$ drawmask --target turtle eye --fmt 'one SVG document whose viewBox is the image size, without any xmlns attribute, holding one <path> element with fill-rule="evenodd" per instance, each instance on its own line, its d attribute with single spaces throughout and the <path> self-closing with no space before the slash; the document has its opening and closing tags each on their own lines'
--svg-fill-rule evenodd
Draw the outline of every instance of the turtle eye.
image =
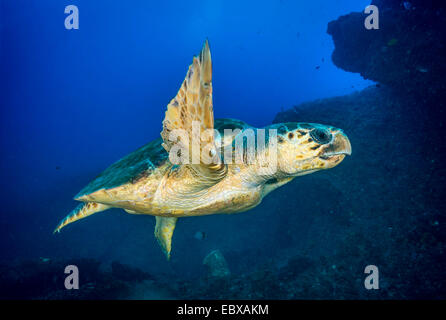
<svg viewBox="0 0 446 320">
<path fill-rule="evenodd" d="M 326 144 L 330 142 L 332 138 L 332 137 L 331 133 L 326 130 L 317 128 L 316 128 L 312 130 L 311 129 L 310 134 L 311 138 L 315 141 L 320 144 Z"/>
<path fill-rule="evenodd" d="M 287 134 L 285 133 L 289 130 L 288 129 L 285 125 L 281 125 L 277 130 L 278 130 L 278 134 L 282 135 Z"/>
</svg>

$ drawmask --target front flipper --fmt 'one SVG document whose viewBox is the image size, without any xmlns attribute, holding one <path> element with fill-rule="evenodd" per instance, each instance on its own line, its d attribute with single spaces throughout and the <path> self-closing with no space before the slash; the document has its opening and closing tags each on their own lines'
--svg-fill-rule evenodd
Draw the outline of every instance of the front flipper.
<svg viewBox="0 0 446 320">
<path fill-rule="evenodd" d="M 163 124 L 161 135 L 163 139 L 163 146 L 168 153 L 172 163 L 172 156 L 180 158 L 176 165 L 181 165 L 181 170 L 191 171 L 193 175 L 197 177 L 201 186 L 212 185 L 223 179 L 228 169 L 222 162 L 215 142 L 214 131 L 214 121 L 212 97 L 212 69 L 211 56 L 208 41 L 206 41 L 199 56 L 194 58 L 180 89 L 177 94 L 168 105 Z"/>
<path fill-rule="evenodd" d="M 162 217 L 156 216 L 156 223 L 155 230 L 154 234 L 157 240 L 166 256 L 168 260 L 170 259 L 171 245 L 172 238 L 173 234 L 176 224 L 178 218 L 172 217 Z"/>
</svg>

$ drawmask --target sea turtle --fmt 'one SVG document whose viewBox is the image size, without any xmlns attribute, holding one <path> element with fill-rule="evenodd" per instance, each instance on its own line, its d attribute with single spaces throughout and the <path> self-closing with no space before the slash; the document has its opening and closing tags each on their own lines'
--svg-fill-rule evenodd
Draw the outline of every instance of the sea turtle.
<svg viewBox="0 0 446 320">
<path fill-rule="evenodd" d="M 58 232 L 68 224 L 101 211 L 112 208 L 123 208 L 127 213 L 153 215 L 157 219 L 154 233 L 168 260 L 171 252 L 171 238 L 178 218 L 213 214 L 242 212 L 257 206 L 265 195 L 296 177 L 336 166 L 351 152 L 350 142 L 342 130 L 330 126 L 308 123 L 287 123 L 275 124 L 265 127 L 268 131 L 264 139 L 265 145 L 255 144 L 257 154 L 265 156 L 275 155 L 276 168 L 265 168 L 265 162 L 249 159 L 247 151 L 249 147 L 246 132 L 254 132 L 256 141 L 259 142 L 261 129 L 254 128 L 242 121 L 231 119 L 219 119 L 214 122 L 212 96 L 212 71 L 211 56 L 208 41 L 206 41 L 199 55 L 195 57 L 177 94 L 168 104 L 160 138 L 147 144 L 113 164 L 77 194 L 74 199 L 83 202 L 59 223 L 54 232 Z M 198 140 L 199 153 L 195 163 L 180 158 L 188 153 L 187 141 L 178 136 L 171 137 L 175 132 L 182 132 Z M 236 141 L 240 141 L 242 136 L 242 155 L 238 161 L 222 161 L 228 150 L 236 150 Z M 212 134 L 205 134 L 212 128 Z M 234 155 L 230 155 L 230 159 L 234 160 Z"/>
</svg>

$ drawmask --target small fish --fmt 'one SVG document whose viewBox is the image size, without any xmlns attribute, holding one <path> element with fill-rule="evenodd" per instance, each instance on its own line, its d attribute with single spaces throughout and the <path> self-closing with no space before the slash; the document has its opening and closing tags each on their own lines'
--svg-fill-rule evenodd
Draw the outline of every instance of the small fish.
<svg viewBox="0 0 446 320">
<path fill-rule="evenodd" d="M 320 66 L 316 66 L 315 69 L 318 70 L 320 69 Z"/>
<path fill-rule="evenodd" d="M 199 231 L 197 231 L 194 236 L 194 238 L 198 240 L 202 240 L 205 239 L 206 236 L 205 232 Z"/>
<path fill-rule="evenodd" d="M 40 261 L 46 263 L 51 261 L 51 259 L 49 258 L 40 257 L 40 259 L 39 257 Z"/>
<path fill-rule="evenodd" d="M 55 168 L 56 170 L 60 170 L 62 168 L 60 166 L 56 166 Z"/>
</svg>

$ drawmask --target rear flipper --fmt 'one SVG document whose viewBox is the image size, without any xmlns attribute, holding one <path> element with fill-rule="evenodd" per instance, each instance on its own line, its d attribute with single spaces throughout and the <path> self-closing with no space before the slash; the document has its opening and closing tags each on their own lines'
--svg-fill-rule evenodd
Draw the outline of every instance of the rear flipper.
<svg viewBox="0 0 446 320">
<path fill-rule="evenodd" d="M 172 237 L 178 218 L 172 217 L 162 217 L 156 216 L 156 223 L 155 230 L 154 234 L 160 245 L 168 260 L 170 259 L 171 245 Z"/>
<path fill-rule="evenodd" d="M 93 214 L 110 208 L 110 206 L 98 203 L 92 202 L 86 202 L 88 203 L 83 203 L 79 205 L 68 215 L 61 221 L 54 231 L 54 233 L 59 232 L 62 228 L 71 223 L 89 216 Z"/>
<path fill-rule="evenodd" d="M 178 218 L 172 217 L 162 217 L 156 216 L 156 224 L 154 233 L 156 238 L 167 258 L 170 259 L 171 245 L 172 238 L 173 234 L 176 224 Z M 91 202 L 87 202 L 79 205 L 68 215 L 61 221 L 54 231 L 54 233 L 59 232 L 62 228 L 71 223 L 89 216 L 95 213 L 106 210 L 112 207 L 99 203 Z M 129 210 L 126 210 L 127 212 L 132 213 L 137 213 Z"/>
</svg>

